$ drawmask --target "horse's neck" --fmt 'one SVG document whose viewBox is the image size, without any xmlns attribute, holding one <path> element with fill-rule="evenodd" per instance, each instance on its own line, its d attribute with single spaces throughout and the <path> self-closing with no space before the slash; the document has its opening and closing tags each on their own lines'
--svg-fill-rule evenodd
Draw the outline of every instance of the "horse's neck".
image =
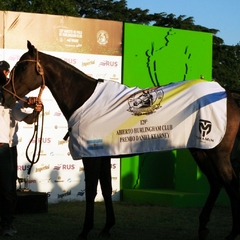
<svg viewBox="0 0 240 240">
<path fill-rule="evenodd" d="M 53 71 L 46 74 L 46 84 L 59 106 L 63 114 L 68 121 L 74 111 L 84 104 L 93 93 L 98 82 L 94 79 L 89 77 L 83 73 L 79 71 L 80 72 L 70 69 L 64 68 L 60 66 L 54 69 Z"/>
</svg>

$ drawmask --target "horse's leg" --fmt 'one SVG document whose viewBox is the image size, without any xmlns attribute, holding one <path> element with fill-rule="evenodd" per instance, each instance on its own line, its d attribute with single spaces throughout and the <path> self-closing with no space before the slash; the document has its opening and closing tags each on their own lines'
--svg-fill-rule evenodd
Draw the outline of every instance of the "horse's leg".
<svg viewBox="0 0 240 240">
<path fill-rule="evenodd" d="M 82 232 L 80 234 L 76 240 L 86 240 L 89 233 L 93 228 L 94 223 L 94 202 L 97 192 L 97 187 L 101 166 L 101 159 L 100 157 L 98 158 L 82 158 L 83 162 L 85 175 L 85 187 L 86 201 L 85 218 Z"/>
<path fill-rule="evenodd" d="M 199 239 L 202 240 L 206 239 L 209 232 L 208 227 L 207 229 L 207 224 L 210 220 L 210 216 L 215 203 L 223 185 L 222 182 L 218 176 L 211 160 L 210 160 L 205 152 L 197 149 L 189 149 L 200 169 L 205 175 L 207 177 L 210 187 L 210 191 L 206 201 L 199 216 L 199 226 L 198 231 Z"/>
<path fill-rule="evenodd" d="M 101 232 L 100 231 L 99 237 L 110 237 L 110 233 L 109 232 L 111 228 L 115 225 L 115 218 L 112 200 L 112 188 L 111 169 L 111 158 L 109 157 L 104 157 L 103 159 L 102 157 L 101 167 L 100 178 L 100 182 L 102 193 L 104 199 L 106 211 L 106 223 L 104 227 Z"/>
<path fill-rule="evenodd" d="M 239 180 L 235 173 L 234 175 L 234 171 L 232 168 L 232 178 L 230 181 L 226 181 L 224 185 L 226 191 L 229 197 L 231 205 L 232 215 L 232 229 L 230 233 L 226 238 L 226 239 L 230 240 L 234 240 L 240 233 L 240 205 L 239 186 Z"/>
<path fill-rule="evenodd" d="M 216 149 L 208 150 L 208 155 L 212 155 L 211 159 L 212 158 L 217 171 L 223 182 L 223 185 L 229 197 L 231 205 L 232 215 L 232 229 L 230 233 L 226 238 L 226 239 L 230 240 L 234 240 L 240 233 L 240 203 L 239 188 L 239 184 L 238 177 L 237 177 L 231 164 L 230 157 L 230 153 L 224 153 L 220 146 L 220 151 L 217 146 L 217 148 Z M 218 158 L 215 157 L 218 156 Z M 214 158 L 212 157 L 215 156 Z"/>
</svg>

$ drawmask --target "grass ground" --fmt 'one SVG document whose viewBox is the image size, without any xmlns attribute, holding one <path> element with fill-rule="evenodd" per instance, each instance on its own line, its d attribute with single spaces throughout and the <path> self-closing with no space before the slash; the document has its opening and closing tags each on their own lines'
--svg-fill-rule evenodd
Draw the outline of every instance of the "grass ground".
<svg viewBox="0 0 240 240">
<path fill-rule="evenodd" d="M 145 204 L 138 204 L 122 202 L 114 202 L 114 206 L 116 217 L 116 224 L 111 231 L 111 239 L 116 240 L 197 240 L 198 216 L 202 208 L 175 208 L 156 206 Z M 62 202 L 55 204 L 48 204 L 48 213 L 30 214 L 22 214 L 16 215 L 15 223 L 18 233 L 10 239 L 15 240 L 74 240 L 80 232 L 83 222 L 85 210 L 85 202 Z M 213 211 L 210 224 L 209 222 L 210 234 L 208 240 L 224 239 L 231 229 L 231 213 L 229 207 L 224 207 L 216 206 Z M 105 212 L 104 203 L 95 203 L 95 226 L 89 235 L 89 240 L 97 239 L 97 236 L 104 224 L 105 220 Z"/>
</svg>

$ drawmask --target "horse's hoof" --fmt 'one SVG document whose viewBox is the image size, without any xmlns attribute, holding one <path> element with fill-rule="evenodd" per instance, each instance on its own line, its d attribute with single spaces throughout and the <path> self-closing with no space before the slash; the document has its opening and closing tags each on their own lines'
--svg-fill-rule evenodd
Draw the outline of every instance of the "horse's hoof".
<svg viewBox="0 0 240 240">
<path fill-rule="evenodd" d="M 207 237 L 209 233 L 209 231 L 207 228 L 198 232 L 199 240 L 205 240 Z"/>
</svg>

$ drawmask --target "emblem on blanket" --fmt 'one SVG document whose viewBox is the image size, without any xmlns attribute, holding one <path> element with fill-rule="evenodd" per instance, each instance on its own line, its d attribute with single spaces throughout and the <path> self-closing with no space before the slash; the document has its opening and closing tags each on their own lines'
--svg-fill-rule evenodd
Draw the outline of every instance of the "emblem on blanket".
<svg viewBox="0 0 240 240">
<path fill-rule="evenodd" d="M 160 104 L 163 98 L 164 94 L 162 88 L 156 87 L 152 88 L 151 88 L 140 91 L 136 93 L 131 96 L 130 97 L 128 101 L 129 107 L 128 111 L 132 112 L 135 115 L 145 115 L 154 113 L 156 109 L 158 109 L 161 107 Z"/>
<path fill-rule="evenodd" d="M 199 139 L 207 141 L 213 141 L 213 139 L 207 138 L 206 135 L 207 135 L 211 132 L 212 128 L 212 124 L 211 121 L 200 119 L 199 122 L 199 131 L 201 135 L 201 137 L 199 137 Z"/>
</svg>

